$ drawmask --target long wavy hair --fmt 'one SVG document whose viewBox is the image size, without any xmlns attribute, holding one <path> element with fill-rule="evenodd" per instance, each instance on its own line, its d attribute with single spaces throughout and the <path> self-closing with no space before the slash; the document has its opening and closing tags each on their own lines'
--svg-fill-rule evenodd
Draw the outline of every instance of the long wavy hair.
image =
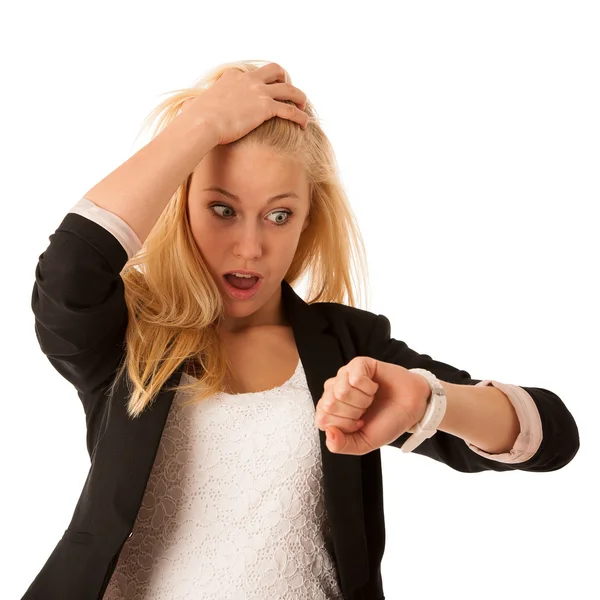
<svg viewBox="0 0 600 600">
<path fill-rule="evenodd" d="M 186 361 L 186 372 L 197 375 L 188 385 L 180 384 L 169 389 L 193 391 L 187 404 L 194 404 L 222 390 L 227 377 L 231 374 L 231 366 L 218 337 L 217 326 L 224 315 L 224 301 L 193 239 L 187 207 L 191 173 L 176 190 L 139 251 L 127 261 L 122 270 L 128 317 L 123 358 L 111 387 L 113 392 L 120 376 L 127 370 L 130 395 L 126 411 L 131 418 L 139 416 L 152 402 L 162 387 L 182 362 Z M 294 257 L 284 278 L 290 285 L 306 275 L 309 298 L 306 303 L 325 302 L 342 303 L 356 307 L 355 287 L 357 281 L 365 286 L 363 292 L 366 296 L 368 270 L 363 240 L 340 179 L 333 149 L 321 127 L 312 104 L 307 100 L 306 111 L 310 119 L 307 129 L 288 119 L 276 117 L 269 119 L 230 145 L 263 144 L 279 156 L 295 158 L 304 167 L 310 186 L 309 223 L 301 235 Z M 222 64 L 210 71 L 188 88 L 175 90 L 145 118 L 142 130 L 154 123 L 153 139 L 178 116 L 184 102 L 203 93 L 229 68 L 237 68 L 247 73 L 269 62 L 249 60 Z M 352 282 L 351 269 L 355 276 Z"/>
</svg>

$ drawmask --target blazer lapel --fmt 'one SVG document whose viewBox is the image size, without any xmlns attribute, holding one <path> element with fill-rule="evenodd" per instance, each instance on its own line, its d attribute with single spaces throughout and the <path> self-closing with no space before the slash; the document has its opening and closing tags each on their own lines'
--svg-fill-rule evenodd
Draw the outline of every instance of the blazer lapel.
<svg viewBox="0 0 600 600">
<path fill-rule="evenodd" d="M 122 544 L 133 527 L 156 455 L 162 433 L 175 392 L 166 388 L 177 385 L 183 369 L 183 364 L 171 377 L 150 406 L 134 421 L 126 413 L 126 404 L 129 394 L 123 377 L 113 399 L 123 399 L 122 403 L 111 403 L 92 457 L 91 470 L 85 485 L 83 496 L 89 498 L 94 510 L 89 515 L 90 503 L 79 503 L 72 520 L 91 532 L 98 532 L 113 545 Z M 368 554 L 364 523 L 362 497 L 361 457 L 330 453 L 326 446 L 324 433 L 318 429 L 323 467 L 325 504 L 331 526 L 335 557 L 344 595 L 348 596 L 368 580 Z M 282 299 L 284 310 L 292 328 L 315 408 L 322 395 L 325 380 L 336 375 L 338 369 L 347 363 L 343 356 L 337 338 L 327 330 L 328 321 L 294 292 L 292 287 L 283 279 L 282 286 Z"/>
<path fill-rule="evenodd" d="M 325 432 L 319 430 L 323 468 L 325 503 L 331 525 L 334 549 L 344 595 L 349 596 L 356 589 L 368 582 L 368 554 L 364 524 L 362 493 L 361 457 L 333 453 L 327 449 Z M 336 375 L 338 370 L 352 358 L 344 359 L 337 338 L 327 330 L 328 321 L 300 297 L 284 279 L 282 285 L 282 300 L 286 315 L 291 324 L 299 354 L 303 365 L 315 408 L 323 393 L 325 380 Z"/>
</svg>

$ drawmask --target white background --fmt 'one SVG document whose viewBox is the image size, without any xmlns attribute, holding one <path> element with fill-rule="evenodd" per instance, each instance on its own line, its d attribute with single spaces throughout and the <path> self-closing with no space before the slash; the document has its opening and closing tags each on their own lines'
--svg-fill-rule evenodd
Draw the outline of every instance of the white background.
<svg viewBox="0 0 600 600">
<path fill-rule="evenodd" d="M 314 104 L 335 149 L 344 182 L 368 249 L 371 302 L 365 308 L 390 318 L 393 335 L 417 351 L 467 371 L 475 378 L 549 389 L 561 397 L 578 422 L 582 446 L 576 458 L 562 470 L 547 473 L 507 472 L 459 473 L 427 457 L 383 447 L 387 547 L 382 566 L 386 599 L 457 597 L 464 600 L 598 598 L 598 447 L 598 261 L 600 21 L 597 2 L 508 1 L 322 2 L 72 2 L 68 1 L 8 3 L 0 13 L 2 70 L 2 234 L 1 238 L 3 338 L 1 372 L 3 383 L 1 444 L 3 569 L 0 598 L 20 598 L 44 564 L 70 520 L 88 471 L 84 414 L 75 390 L 54 370 L 37 345 L 30 303 L 37 259 L 66 213 L 88 189 L 130 156 L 144 116 L 163 98 L 158 95 L 190 84 L 218 63 L 246 59 L 279 62 Z"/>
</svg>

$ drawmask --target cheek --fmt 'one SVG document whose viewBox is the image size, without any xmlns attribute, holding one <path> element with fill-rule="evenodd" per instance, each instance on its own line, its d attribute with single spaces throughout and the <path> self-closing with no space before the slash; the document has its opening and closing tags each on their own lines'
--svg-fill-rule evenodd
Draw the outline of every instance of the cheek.
<svg viewBox="0 0 600 600">
<path fill-rule="evenodd" d="M 212 262 L 212 259 L 220 254 L 224 242 L 223 237 L 218 235 L 213 229 L 205 227 L 204 224 L 197 224 L 196 227 L 192 227 L 192 234 L 197 247 L 208 262 Z"/>
<path fill-rule="evenodd" d="M 202 214 L 201 207 L 196 203 L 188 203 L 188 216 L 192 232 L 204 226 L 203 222 L 205 215 Z"/>
<path fill-rule="evenodd" d="M 222 236 L 217 235 L 215 228 L 210 226 L 210 222 L 202 215 L 195 214 L 192 209 L 189 214 L 191 232 L 196 246 L 207 262 L 211 262 L 211 255 L 217 254 L 218 245 L 222 243 Z"/>
<path fill-rule="evenodd" d="M 214 223 L 211 224 L 210 215 L 204 213 L 208 211 L 197 205 L 193 205 L 188 208 L 188 213 L 191 230 L 196 240 L 204 239 L 214 233 Z"/>
</svg>

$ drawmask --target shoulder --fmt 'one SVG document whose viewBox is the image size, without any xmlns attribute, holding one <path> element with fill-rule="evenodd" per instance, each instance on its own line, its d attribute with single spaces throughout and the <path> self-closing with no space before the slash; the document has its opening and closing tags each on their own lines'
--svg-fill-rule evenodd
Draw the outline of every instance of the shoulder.
<svg viewBox="0 0 600 600">
<path fill-rule="evenodd" d="M 372 357 L 388 362 L 406 361 L 415 357 L 419 354 L 408 347 L 404 341 L 394 339 L 391 335 L 391 322 L 385 315 L 333 302 L 322 302 L 309 305 L 316 311 L 325 318 L 329 325 L 329 331 L 342 341 L 350 339 L 358 354 Z"/>
<path fill-rule="evenodd" d="M 313 311 L 317 311 L 320 316 L 324 317 L 328 323 L 329 329 L 337 335 L 348 335 L 357 342 L 360 347 L 366 348 L 371 335 L 375 328 L 380 326 L 379 324 L 381 316 L 373 312 L 339 303 L 331 302 L 318 302 L 310 305 Z"/>
<path fill-rule="evenodd" d="M 313 310 L 317 311 L 329 321 L 338 322 L 346 322 L 350 324 L 357 324 L 360 326 L 372 326 L 379 315 L 370 311 L 335 302 L 317 302 L 310 305 Z"/>
</svg>

